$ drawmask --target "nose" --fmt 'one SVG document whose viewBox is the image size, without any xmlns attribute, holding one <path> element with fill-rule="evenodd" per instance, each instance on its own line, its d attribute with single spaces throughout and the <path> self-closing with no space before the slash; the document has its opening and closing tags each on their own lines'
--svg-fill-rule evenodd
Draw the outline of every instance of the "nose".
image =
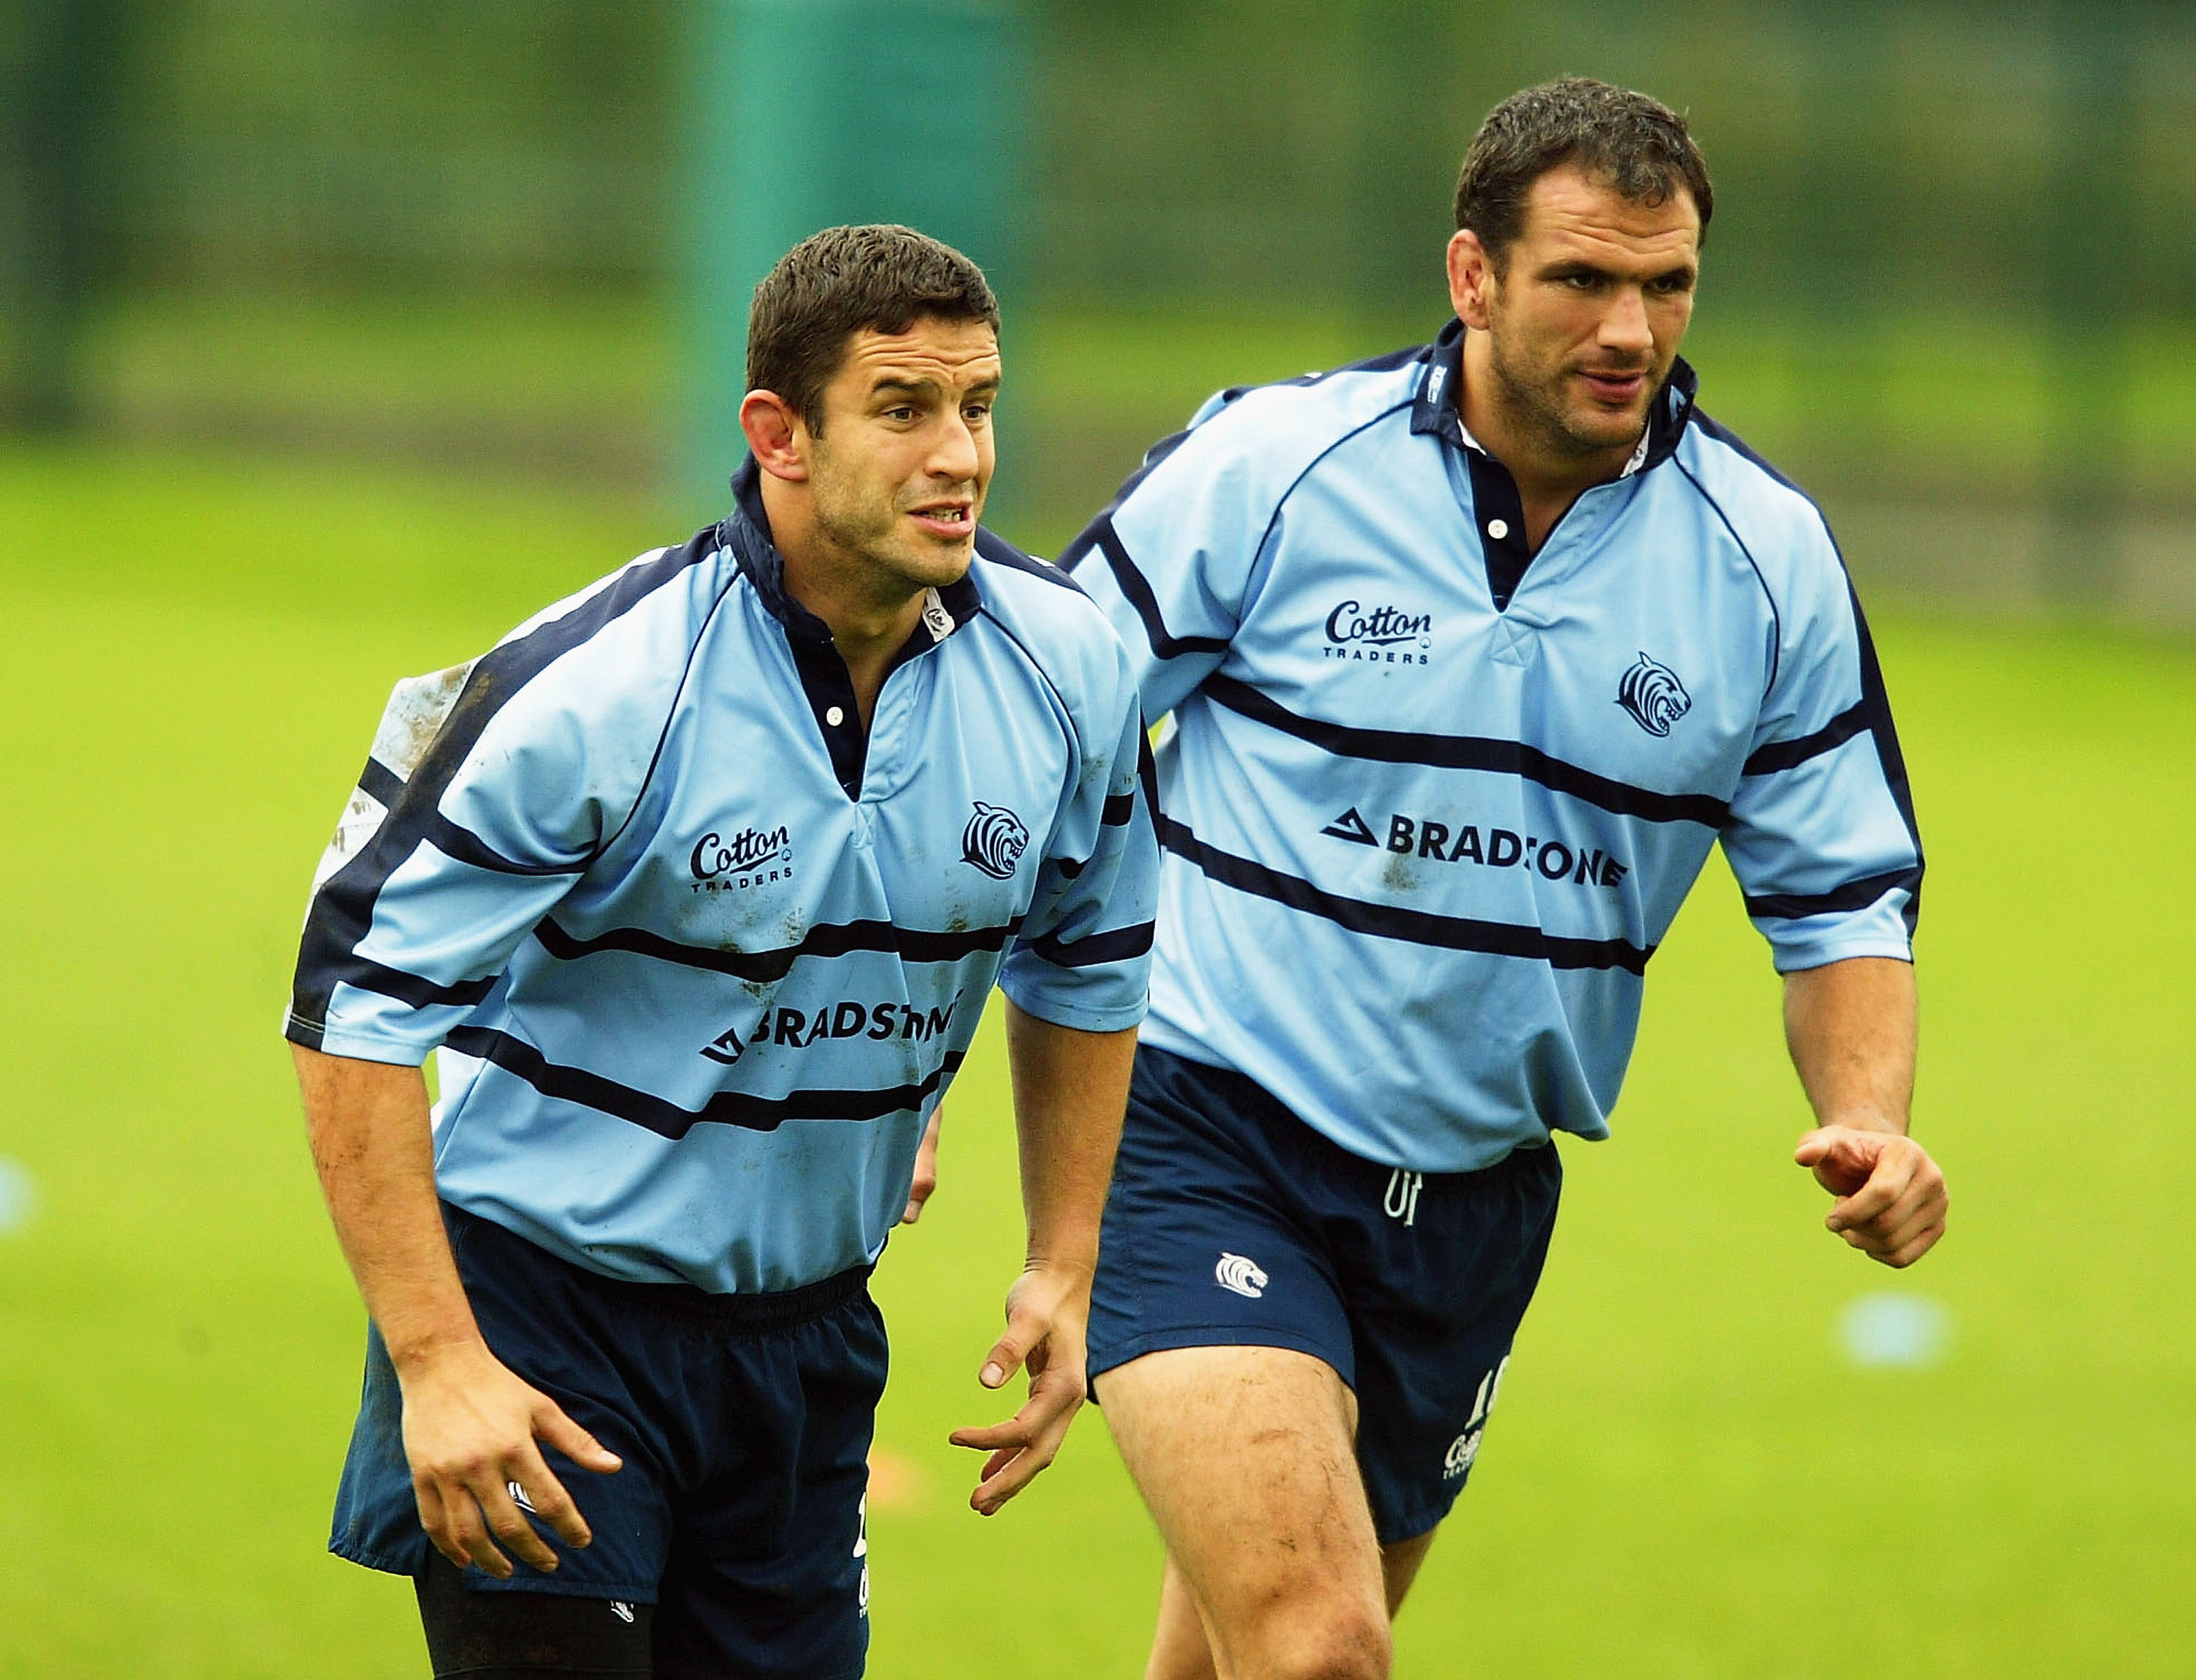
<svg viewBox="0 0 2196 1680">
<path fill-rule="evenodd" d="M 1655 341 L 1641 289 L 1620 286 L 1601 322 L 1597 341 L 1604 348 L 1643 357 L 1651 354 Z"/>
<path fill-rule="evenodd" d="M 982 462 L 982 451 L 974 427 L 964 414 L 956 408 L 945 415 L 936 430 L 927 470 L 932 476 L 957 484 L 970 483 L 978 478 Z"/>
</svg>

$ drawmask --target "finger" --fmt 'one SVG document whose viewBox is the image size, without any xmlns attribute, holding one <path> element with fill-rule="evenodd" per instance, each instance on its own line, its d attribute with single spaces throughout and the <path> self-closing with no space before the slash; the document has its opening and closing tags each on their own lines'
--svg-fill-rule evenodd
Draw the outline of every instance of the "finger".
<svg viewBox="0 0 2196 1680">
<path fill-rule="evenodd" d="M 514 1573 L 512 1565 L 494 1544 L 472 1491 L 464 1483 L 453 1481 L 436 1487 L 444 1510 L 444 1529 L 458 1551 L 453 1559 L 461 1568 L 471 1563 L 499 1579 L 507 1579 Z"/>
<path fill-rule="evenodd" d="M 1012 1417 L 995 1425 L 963 1427 L 949 1435 L 950 1444 L 971 1450 L 985 1451 L 1013 1451 L 1029 1446 L 1057 1419 L 1072 1413 L 1081 1403 L 1081 1396 L 1072 1394 L 1033 1397 Z"/>
<path fill-rule="evenodd" d="M 533 1515 L 574 1548 L 584 1548 L 592 1543 L 592 1531 L 575 1501 L 544 1460 L 536 1454 L 530 1457 L 530 1462 L 519 1466 L 510 1487 L 519 1491 L 512 1495 L 515 1504 L 522 1493 Z"/>
<path fill-rule="evenodd" d="M 509 1483 L 492 1469 L 479 1482 L 468 1484 L 490 1533 L 530 1566 L 543 1572 L 552 1572 L 558 1567 L 558 1556 L 512 1497 Z M 484 1535 L 481 1543 L 503 1566 L 502 1577 L 508 1578 L 511 1567 Z M 547 1479 L 546 1465 L 538 1473 Z M 479 1558 L 480 1545 L 475 1546 L 475 1556 Z"/>
<path fill-rule="evenodd" d="M 558 1450 L 584 1469 L 602 1473 L 614 1473 L 621 1468 L 622 1458 L 606 1448 L 552 1401 L 544 1397 L 531 1419 L 534 1435 Z"/>
<path fill-rule="evenodd" d="M 1018 1452 L 1002 1451 L 992 1455 L 985 1466 L 985 1478 L 971 1495 L 971 1504 L 983 1515 L 992 1515 L 1055 1460 L 1079 1400 L 1066 1406 L 1039 1429 L 1028 1445 Z"/>
<path fill-rule="evenodd" d="M 1943 1226 L 1945 1211 L 1941 1202 L 1924 1198 L 1910 1207 L 1901 1207 L 1863 1235 L 1867 1238 L 1866 1250 L 1877 1258 L 1887 1258 L 1908 1248 L 1925 1230 Z"/>
<path fill-rule="evenodd" d="M 1841 1198 L 1826 1218 L 1826 1224 L 1834 1231 L 1856 1233 L 1875 1243 L 1910 1221 L 1931 1204 L 1933 1185 L 1918 1175 L 1909 1181 L 1887 1204 L 1872 1213 L 1865 1213 L 1863 1195 Z"/>
<path fill-rule="evenodd" d="M 423 1529 L 437 1550 L 459 1568 L 464 1568 L 470 1560 L 463 1546 L 450 1537 L 445 1504 L 431 1482 L 414 1481 L 415 1500 Z"/>
<path fill-rule="evenodd" d="M 1877 1257 L 1884 1263 L 1894 1268 L 1903 1268 L 1911 1265 L 1930 1250 L 1944 1235 L 1945 1225 L 1940 1221 L 1925 1227 L 1918 1234 L 1892 1254 Z"/>
<path fill-rule="evenodd" d="M 1840 1231 L 1861 1228 L 1881 1218 L 1904 1193 L 1913 1181 L 1916 1164 L 1905 1152 L 1885 1152 L 1865 1181 L 1849 1194 L 1841 1198 L 1826 1220 L 1830 1230 Z"/>
</svg>

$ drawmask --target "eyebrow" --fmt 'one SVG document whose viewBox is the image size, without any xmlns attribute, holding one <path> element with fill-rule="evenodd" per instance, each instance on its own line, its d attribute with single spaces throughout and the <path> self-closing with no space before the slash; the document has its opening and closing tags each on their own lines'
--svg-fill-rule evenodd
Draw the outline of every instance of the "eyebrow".
<svg viewBox="0 0 2196 1680">
<path fill-rule="evenodd" d="M 1556 278 L 1575 274 L 1603 279 L 1617 279 L 1613 270 L 1583 258 L 1568 258 L 1552 263 L 1539 271 L 1543 277 Z M 1696 280 L 1698 271 L 1697 263 L 1681 262 L 1644 276 L 1643 284 L 1679 276 Z"/>
<path fill-rule="evenodd" d="M 890 395 L 903 395 L 924 397 L 934 396 L 944 390 L 939 381 L 928 379 L 910 379 L 885 375 L 872 384 L 870 394 L 872 397 Z M 1000 378 L 994 375 L 969 387 L 967 394 L 970 395 L 995 390 L 1000 386 Z"/>
</svg>

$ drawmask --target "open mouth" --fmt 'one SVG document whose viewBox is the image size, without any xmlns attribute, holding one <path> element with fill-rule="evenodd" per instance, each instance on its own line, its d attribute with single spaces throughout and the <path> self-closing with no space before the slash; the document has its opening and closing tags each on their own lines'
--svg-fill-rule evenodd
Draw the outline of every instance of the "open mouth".
<svg viewBox="0 0 2196 1680">
<path fill-rule="evenodd" d="M 957 539 L 968 536 L 974 528 L 973 502 L 952 501 L 928 504 L 910 509 L 910 516 L 916 523 L 934 534 L 947 539 Z"/>
</svg>

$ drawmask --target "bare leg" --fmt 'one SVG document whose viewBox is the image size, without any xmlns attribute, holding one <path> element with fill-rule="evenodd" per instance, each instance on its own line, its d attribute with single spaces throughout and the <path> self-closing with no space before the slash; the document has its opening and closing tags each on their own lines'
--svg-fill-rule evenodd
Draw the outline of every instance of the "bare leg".
<svg viewBox="0 0 2196 1680">
<path fill-rule="evenodd" d="M 1431 1546 L 1436 1530 L 1430 1530 L 1421 1535 L 1383 1547 L 1381 1556 L 1387 1608 L 1391 1621 L 1399 1610 Z"/>
<path fill-rule="evenodd" d="M 1390 1662 L 1386 1583 L 1353 1446 L 1355 1400 L 1330 1366 L 1302 1353 L 1263 1347 L 1218 1346 L 1149 1354 L 1097 1379 L 1104 1416 L 1169 1549 L 1170 1566 L 1148 1680 L 1386 1680 Z"/>
<path fill-rule="evenodd" d="M 1170 1554 L 1163 1579 L 1156 1631 L 1145 1680 L 1216 1680 L 1208 1637 L 1188 1586 Z M 1436 1530 L 1380 1549 L 1386 1608 L 1390 1621 L 1396 1616 L 1431 1546 Z"/>
</svg>

